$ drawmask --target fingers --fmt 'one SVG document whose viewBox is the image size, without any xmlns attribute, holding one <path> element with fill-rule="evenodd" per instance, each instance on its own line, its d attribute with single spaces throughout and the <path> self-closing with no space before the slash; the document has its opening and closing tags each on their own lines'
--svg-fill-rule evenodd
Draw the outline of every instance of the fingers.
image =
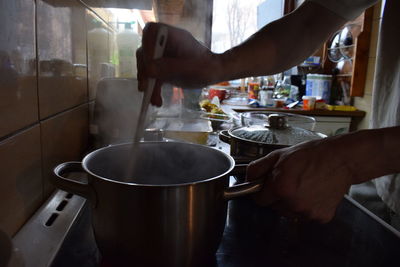
<svg viewBox="0 0 400 267">
<path fill-rule="evenodd" d="M 256 180 L 262 178 L 266 178 L 267 175 L 270 174 L 279 158 L 279 154 L 275 152 L 273 152 L 268 155 L 257 160 L 253 161 L 248 165 L 247 170 L 246 180 L 251 181 Z"/>
<path fill-rule="evenodd" d="M 271 153 L 267 156 L 259 159 L 255 161 L 251 162 L 247 168 L 246 176 L 246 180 L 250 181 L 260 179 L 264 179 L 263 189 L 253 197 L 256 202 L 261 205 L 269 205 L 273 203 L 279 199 L 275 193 L 274 187 L 272 183 L 271 185 L 271 180 L 273 180 L 272 171 L 275 165 L 279 158 L 279 153 Z"/>
<path fill-rule="evenodd" d="M 157 23 L 156 23 L 151 22 L 146 24 L 143 30 L 142 44 L 143 54 L 144 59 L 146 62 L 152 60 L 154 56 L 155 44 L 157 36 L 158 30 L 161 25 Z"/>
</svg>

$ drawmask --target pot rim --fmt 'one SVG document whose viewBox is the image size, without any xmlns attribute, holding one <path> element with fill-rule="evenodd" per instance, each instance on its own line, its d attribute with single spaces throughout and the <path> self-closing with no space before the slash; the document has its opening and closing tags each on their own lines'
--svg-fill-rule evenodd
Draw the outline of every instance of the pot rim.
<svg viewBox="0 0 400 267">
<path fill-rule="evenodd" d="M 84 157 L 81 163 L 82 167 L 87 173 L 96 178 L 109 182 L 124 185 L 134 186 L 153 187 L 153 188 L 158 187 L 166 188 L 167 187 L 180 187 L 193 185 L 210 182 L 221 178 L 231 173 L 235 166 L 235 162 L 232 156 L 221 151 L 207 146 L 198 144 L 181 142 L 167 142 L 151 141 L 141 142 L 142 143 L 151 143 L 159 145 L 165 143 L 177 143 L 183 145 L 188 145 L 200 147 L 208 149 L 211 151 L 216 151 L 212 153 L 218 153 L 226 157 L 230 161 L 230 166 L 228 170 L 219 175 L 210 178 L 204 179 L 198 181 L 186 183 L 172 184 L 144 184 L 129 182 L 118 181 L 101 176 L 96 174 L 89 170 L 87 166 L 87 162 L 97 154 L 104 150 L 107 150 L 112 148 L 119 147 L 127 146 L 133 144 L 130 142 L 110 145 L 106 147 L 100 148 L 93 151 Z"/>
</svg>

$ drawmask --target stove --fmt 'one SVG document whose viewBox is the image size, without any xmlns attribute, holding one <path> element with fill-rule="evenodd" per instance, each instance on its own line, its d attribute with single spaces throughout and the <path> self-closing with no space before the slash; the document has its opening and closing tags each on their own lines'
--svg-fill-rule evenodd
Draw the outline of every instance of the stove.
<svg viewBox="0 0 400 267">
<path fill-rule="evenodd" d="M 328 224 L 307 223 L 294 221 L 280 216 L 268 208 L 258 206 L 248 197 L 229 200 L 226 225 L 220 245 L 215 255 L 207 264 L 201 266 L 222 267 L 275 266 L 279 267 L 302 266 L 322 266 L 326 267 L 335 266 L 358 266 L 369 267 L 398 265 L 398 254 L 400 250 L 400 233 L 346 195 L 338 208 L 335 218 Z M 58 189 L 14 237 L 13 241 L 27 267 L 69 267 L 73 266 L 94 267 L 116 267 L 116 265 L 102 258 L 97 248 L 91 224 L 91 211 L 89 203 L 83 198 Z M 229 153 L 229 145 L 217 141 L 215 148 Z M 236 183 L 236 177 L 230 177 L 230 184 Z"/>
<path fill-rule="evenodd" d="M 313 223 L 300 223 L 281 217 L 268 208 L 255 205 L 251 199 L 246 197 L 230 201 L 228 207 L 227 223 L 219 248 L 215 256 L 207 266 L 235 267 L 254 266 L 361 266 L 394 266 L 398 259 L 398 254 L 400 247 L 400 233 L 351 199 L 346 196 L 338 208 L 337 213 L 333 221 L 324 225 Z M 14 244 L 22 256 L 26 267 L 40 267 L 45 266 L 60 267 L 69 266 L 102 267 L 115 266 L 111 263 L 102 258 L 96 244 L 91 226 L 91 212 L 88 204 L 83 198 L 58 190 L 30 220 L 13 239 Z"/>
</svg>

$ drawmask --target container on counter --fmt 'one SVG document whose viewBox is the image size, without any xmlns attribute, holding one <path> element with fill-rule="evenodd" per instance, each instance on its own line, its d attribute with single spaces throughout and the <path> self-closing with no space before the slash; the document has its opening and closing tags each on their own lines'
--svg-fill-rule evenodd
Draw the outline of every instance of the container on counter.
<svg viewBox="0 0 400 267">
<path fill-rule="evenodd" d="M 220 102 L 221 102 L 225 99 L 227 94 L 227 90 L 225 88 L 211 87 L 208 91 L 208 97 L 211 101 L 215 96 L 218 97 Z"/>
<path fill-rule="evenodd" d="M 109 49 L 108 44 L 109 40 L 108 40 L 110 32 L 106 29 L 102 22 L 93 20 L 94 28 L 88 31 L 87 37 L 88 53 L 88 63 L 90 67 L 91 75 L 92 80 L 96 82 L 102 78 L 101 73 L 103 63 L 109 63 Z"/>
<path fill-rule="evenodd" d="M 316 97 L 312 96 L 304 96 L 302 97 L 303 101 L 303 109 L 306 110 L 314 110 L 315 108 Z"/>
<path fill-rule="evenodd" d="M 273 99 L 275 109 L 276 108 L 283 108 L 285 105 L 286 100 L 284 99 Z"/>
<path fill-rule="evenodd" d="M 259 95 L 260 106 L 268 107 L 272 107 L 274 105 L 273 96 L 273 88 L 265 88 L 265 87 L 260 90 Z"/>
<path fill-rule="evenodd" d="M 318 74 L 309 74 L 307 75 L 306 86 L 306 95 L 309 96 L 313 96 L 317 98 L 318 99 L 322 99 L 327 103 L 329 103 L 330 99 L 330 95 L 332 80 L 332 75 Z"/>
<path fill-rule="evenodd" d="M 260 79 L 257 77 L 252 77 L 248 82 L 248 99 L 255 99 L 257 100 L 259 95 L 260 85 Z"/>
<path fill-rule="evenodd" d="M 125 23 L 125 29 L 117 34 L 116 39 L 118 48 L 120 77 L 127 78 L 137 78 L 136 55 L 136 51 L 139 46 L 140 38 L 138 34 L 132 28 L 132 23 Z"/>
</svg>

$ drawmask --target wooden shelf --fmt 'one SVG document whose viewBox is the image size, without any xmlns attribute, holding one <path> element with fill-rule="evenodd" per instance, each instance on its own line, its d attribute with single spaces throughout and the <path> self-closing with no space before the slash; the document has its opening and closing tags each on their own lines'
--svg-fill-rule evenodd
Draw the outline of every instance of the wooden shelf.
<svg viewBox="0 0 400 267">
<path fill-rule="evenodd" d="M 349 83 L 350 93 L 349 91 L 351 97 L 361 97 L 364 95 L 364 91 L 367 73 L 368 57 L 372 24 L 373 7 L 369 7 L 364 13 L 354 20 L 345 24 L 343 27 L 350 26 L 358 30 L 352 32 L 353 37 L 353 45 L 346 46 L 342 46 L 342 48 L 347 48 L 354 47 L 353 57 L 350 59 L 344 59 L 337 62 L 333 62 L 329 60 L 328 55 L 329 51 L 341 48 L 329 48 L 328 43 L 325 43 L 323 53 L 323 67 L 324 73 L 332 73 L 335 68 L 338 69 L 339 73 L 336 78 L 340 80 L 344 80 Z"/>
</svg>

